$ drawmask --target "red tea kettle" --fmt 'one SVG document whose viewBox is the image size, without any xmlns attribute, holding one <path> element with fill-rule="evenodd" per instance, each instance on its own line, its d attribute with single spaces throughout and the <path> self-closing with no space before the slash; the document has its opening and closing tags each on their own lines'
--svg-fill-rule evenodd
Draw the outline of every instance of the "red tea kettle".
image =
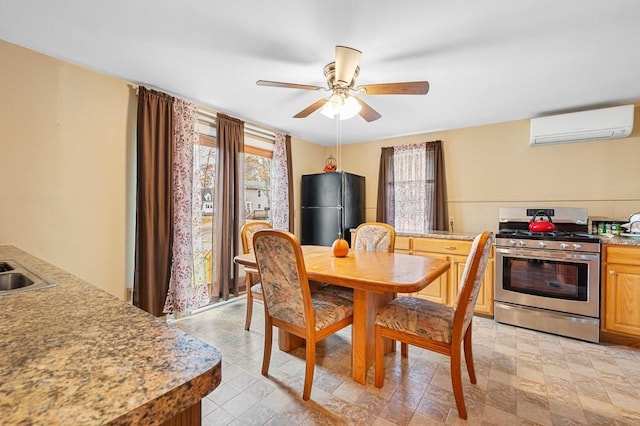
<svg viewBox="0 0 640 426">
<path fill-rule="evenodd" d="M 550 215 L 543 211 L 538 211 L 533 217 L 528 226 L 529 231 L 536 232 L 550 232 L 555 230 L 555 226 L 552 222 Z M 543 220 L 537 221 L 536 220 L 539 215 L 542 219 L 542 216 L 546 216 L 547 220 Z"/>
</svg>

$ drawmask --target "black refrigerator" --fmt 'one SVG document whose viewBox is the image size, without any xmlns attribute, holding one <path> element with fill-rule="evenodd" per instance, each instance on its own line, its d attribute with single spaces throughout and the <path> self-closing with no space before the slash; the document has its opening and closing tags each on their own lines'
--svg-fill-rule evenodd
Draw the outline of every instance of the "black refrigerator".
<svg viewBox="0 0 640 426">
<path fill-rule="evenodd" d="M 338 236 L 338 232 L 342 232 L 343 238 L 351 245 L 351 229 L 356 227 L 365 221 L 365 177 L 345 172 L 334 172 L 330 173 L 321 173 L 302 176 L 301 189 L 301 245 L 314 245 L 331 246 L 333 242 Z"/>
</svg>

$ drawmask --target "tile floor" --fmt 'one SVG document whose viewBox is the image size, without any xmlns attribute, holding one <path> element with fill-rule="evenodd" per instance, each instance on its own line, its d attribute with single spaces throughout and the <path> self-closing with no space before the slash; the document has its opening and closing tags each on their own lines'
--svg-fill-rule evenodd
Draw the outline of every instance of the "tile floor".
<svg viewBox="0 0 640 426">
<path fill-rule="evenodd" d="M 203 425 L 313 425 L 317 424 L 410 425 L 470 424 L 483 425 L 640 425 L 640 349 L 604 344 L 593 344 L 499 324 L 491 320 L 477 317 L 474 321 L 474 355 L 478 384 L 471 385 L 464 369 L 463 374 L 465 397 L 469 417 L 467 423 L 458 417 L 451 388 L 448 357 L 411 347 L 408 361 L 400 358 L 400 351 L 386 355 L 386 374 L 384 387 L 378 390 L 373 384 L 373 366 L 369 372 L 366 386 L 353 382 L 350 377 L 350 327 L 317 345 L 318 356 L 311 399 L 306 402 L 301 399 L 304 370 L 304 349 L 298 349 L 287 354 L 278 350 L 275 336 L 269 379 L 260 375 L 264 332 L 262 304 L 256 303 L 251 331 L 244 331 L 245 300 L 243 299 L 195 315 L 175 323 L 180 329 L 217 347 L 223 353 L 222 384 L 202 401 Z"/>
</svg>

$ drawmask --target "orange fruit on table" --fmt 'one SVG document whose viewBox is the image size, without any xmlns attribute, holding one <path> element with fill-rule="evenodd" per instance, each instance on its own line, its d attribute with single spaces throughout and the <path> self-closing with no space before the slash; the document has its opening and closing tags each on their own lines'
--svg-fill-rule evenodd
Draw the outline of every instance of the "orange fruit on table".
<svg viewBox="0 0 640 426">
<path fill-rule="evenodd" d="M 333 242 L 332 247 L 332 252 L 334 257 L 344 257 L 348 255 L 349 251 L 349 246 L 346 240 L 342 239 L 343 238 L 338 238 Z"/>
</svg>

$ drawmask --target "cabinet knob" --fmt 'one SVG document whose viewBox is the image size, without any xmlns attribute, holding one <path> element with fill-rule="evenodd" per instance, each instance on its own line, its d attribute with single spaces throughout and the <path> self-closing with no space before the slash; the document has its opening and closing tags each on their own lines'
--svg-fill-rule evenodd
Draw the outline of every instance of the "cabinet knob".
<svg viewBox="0 0 640 426">
<path fill-rule="evenodd" d="M 613 270 L 609 270 L 608 272 L 610 275 L 614 275 L 617 273 Z"/>
<path fill-rule="evenodd" d="M 447 250 L 456 250 L 457 247 L 455 246 L 445 246 L 443 247 Z"/>
</svg>

